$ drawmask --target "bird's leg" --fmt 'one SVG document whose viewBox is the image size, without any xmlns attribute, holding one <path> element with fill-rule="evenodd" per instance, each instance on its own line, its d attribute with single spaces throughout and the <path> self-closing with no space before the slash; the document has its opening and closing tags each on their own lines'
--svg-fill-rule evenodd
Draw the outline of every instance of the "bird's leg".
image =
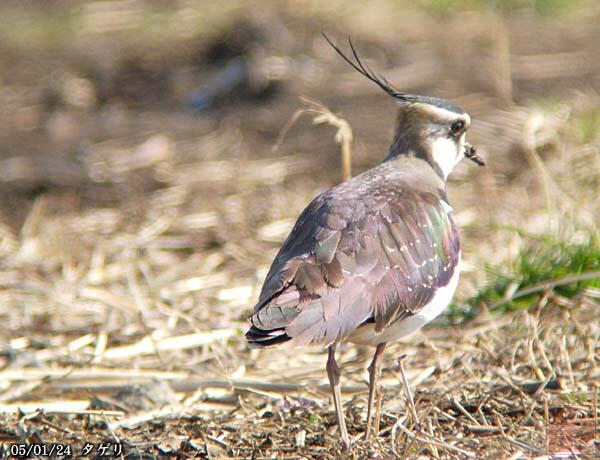
<svg viewBox="0 0 600 460">
<path fill-rule="evenodd" d="M 375 406 L 376 404 L 374 423 L 374 432 L 376 437 L 377 437 L 380 430 L 380 420 L 382 404 L 382 391 L 380 386 L 378 386 L 376 390 L 376 401 Z"/>
<path fill-rule="evenodd" d="M 333 395 L 339 430 L 346 449 L 350 449 L 350 440 L 345 422 L 341 400 L 341 394 L 339 381 L 341 373 L 335 359 L 335 345 L 330 345 L 328 349 L 328 358 L 326 367 Z"/>
<path fill-rule="evenodd" d="M 373 404 L 376 392 L 378 401 L 377 405 L 378 409 L 377 412 L 379 415 L 380 404 L 380 395 L 377 388 L 377 381 L 381 372 L 381 360 L 385 349 L 386 343 L 382 343 L 377 346 L 373 359 L 368 369 L 369 375 L 369 391 L 367 413 L 367 423 L 365 435 L 365 440 L 368 440 L 370 436 L 373 414 Z M 376 437 L 378 434 L 378 427 L 379 423 L 378 420 L 379 416 L 377 414 L 376 427 Z"/>
</svg>

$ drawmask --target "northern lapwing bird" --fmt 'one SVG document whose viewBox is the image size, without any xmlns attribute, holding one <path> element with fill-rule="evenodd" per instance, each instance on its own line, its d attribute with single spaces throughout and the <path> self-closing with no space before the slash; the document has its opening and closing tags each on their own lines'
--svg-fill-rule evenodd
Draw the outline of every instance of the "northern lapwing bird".
<svg viewBox="0 0 600 460">
<path fill-rule="evenodd" d="M 303 211 L 273 262 L 250 320 L 252 325 L 245 336 L 252 347 L 267 347 L 290 341 L 297 346 L 317 344 L 328 348 L 327 372 L 332 390 L 338 423 L 343 442 L 349 448 L 350 442 L 343 414 L 340 389 L 340 370 L 335 359 L 336 346 L 345 341 L 377 347 L 369 369 L 369 390 L 365 439 L 369 437 L 373 415 L 373 405 L 383 352 L 387 343 L 416 331 L 436 317 L 448 306 L 457 287 L 461 254 L 459 236 L 446 193 L 446 181 L 454 166 L 465 156 L 482 166 L 483 160 L 464 139 L 472 119 L 463 109 L 443 99 L 403 93 L 362 64 L 351 41 L 352 60 L 325 36 L 333 48 L 360 73 L 399 101 L 395 135 L 387 156 L 381 164 L 320 194 Z"/>
</svg>

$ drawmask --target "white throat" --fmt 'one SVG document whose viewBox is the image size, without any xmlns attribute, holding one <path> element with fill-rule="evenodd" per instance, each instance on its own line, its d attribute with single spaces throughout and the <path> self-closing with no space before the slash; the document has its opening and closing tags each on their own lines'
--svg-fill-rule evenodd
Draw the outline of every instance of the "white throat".
<svg viewBox="0 0 600 460">
<path fill-rule="evenodd" d="M 453 138 L 441 137 L 436 140 L 431 144 L 433 159 L 440 168 L 445 179 L 447 179 L 455 166 L 461 161 L 464 156 L 464 151 L 465 135 L 463 133 L 458 144 Z"/>
</svg>

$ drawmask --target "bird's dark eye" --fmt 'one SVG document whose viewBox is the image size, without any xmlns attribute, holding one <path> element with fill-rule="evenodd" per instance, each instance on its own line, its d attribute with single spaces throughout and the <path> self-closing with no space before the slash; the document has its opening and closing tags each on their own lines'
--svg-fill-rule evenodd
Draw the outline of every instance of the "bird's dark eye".
<svg viewBox="0 0 600 460">
<path fill-rule="evenodd" d="M 457 135 L 461 133 L 463 130 L 465 125 L 463 121 L 461 120 L 460 120 L 452 123 L 451 128 L 451 132 L 453 135 Z"/>
</svg>

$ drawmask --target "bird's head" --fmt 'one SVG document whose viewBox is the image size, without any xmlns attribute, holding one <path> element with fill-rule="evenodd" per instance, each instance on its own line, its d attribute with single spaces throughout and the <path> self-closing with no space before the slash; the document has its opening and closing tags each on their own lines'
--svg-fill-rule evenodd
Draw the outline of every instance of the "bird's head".
<svg viewBox="0 0 600 460">
<path fill-rule="evenodd" d="M 400 101 L 395 135 L 388 157 L 392 158 L 398 155 L 413 155 L 427 161 L 438 174 L 445 180 L 459 161 L 466 157 L 479 164 L 484 165 L 483 159 L 475 153 L 475 149 L 466 141 L 466 135 L 471 123 L 470 115 L 459 107 L 443 99 L 421 96 L 411 95 L 411 101 Z"/>
<path fill-rule="evenodd" d="M 395 136 L 388 155 L 388 159 L 403 155 L 415 156 L 428 162 L 435 171 L 445 180 L 456 165 L 465 156 L 480 165 L 485 165 L 484 160 L 466 140 L 466 133 L 471 123 L 470 115 L 459 107 L 443 99 L 400 92 L 395 88 L 382 76 L 376 74 L 361 61 L 350 39 L 349 44 L 354 60 L 345 55 L 327 36 L 323 34 L 328 43 L 357 71 L 376 84 L 388 94 L 398 100 L 399 108 Z"/>
</svg>

